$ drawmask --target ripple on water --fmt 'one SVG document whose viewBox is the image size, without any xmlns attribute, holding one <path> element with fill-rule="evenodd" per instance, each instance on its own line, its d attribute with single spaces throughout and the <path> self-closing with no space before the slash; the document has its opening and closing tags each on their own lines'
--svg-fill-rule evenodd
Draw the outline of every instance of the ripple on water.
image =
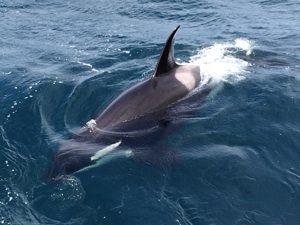
<svg viewBox="0 0 300 225">
<path fill-rule="evenodd" d="M 235 1 L 178 1 L 154 0 L 106 1 L 88 0 L 58 1 L 12 0 L 0 2 L 0 120 L 0 224 L 139 224 L 143 223 L 156 224 L 277 224 L 296 225 L 300 219 L 299 128 L 300 102 L 299 20 L 299 2 L 295 0 L 284 1 L 256 0 L 239 2 Z M 175 54 L 181 62 L 195 63 L 201 67 L 202 84 L 189 101 L 184 102 L 170 114 L 175 123 L 157 147 L 150 148 L 132 149 L 141 153 L 155 151 L 154 159 L 163 151 L 167 164 L 138 160 L 117 160 L 84 173 L 55 182 L 49 181 L 46 177 L 57 143 L 67 136 L 70 128 L 81 126 L 91 119 L 119 94 L 127 88 L 151 75 L 166 37 L 171 29 L 178 24 L 182 25 L 176 37 Z M 210 95 L 200 100 L 199 92 L 208 85 L 214 89 Z M 140 143 L 151 142 L 139 136 L 135 141 Z"/>
</svg>

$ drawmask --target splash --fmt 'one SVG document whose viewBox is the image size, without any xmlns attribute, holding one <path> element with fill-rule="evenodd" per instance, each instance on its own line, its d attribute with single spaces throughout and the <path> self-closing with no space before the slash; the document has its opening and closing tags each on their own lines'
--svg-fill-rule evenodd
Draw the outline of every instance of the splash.
<svg viewBox="0 0 300 225">
<path fill-rule="evenodd" d="M 244 57 L 251 55 L 253 47 L 253 42 L 247 39 L 238 38 L 233 42 L 217 43 L 209 47 L 199 50 L 196 55 L 191 57 L 189 63 L 191 63 L 199 65 L 201 69 L 201 73 L 202 81 L 201 85 L 211 84 L 215 84 L 219 83 L 224 82 L 234 83 L 244 79 L 248 73 L 247 68 L 251 65 L 246 61 L 236 56 L 238 55 Z"/>
</svg>

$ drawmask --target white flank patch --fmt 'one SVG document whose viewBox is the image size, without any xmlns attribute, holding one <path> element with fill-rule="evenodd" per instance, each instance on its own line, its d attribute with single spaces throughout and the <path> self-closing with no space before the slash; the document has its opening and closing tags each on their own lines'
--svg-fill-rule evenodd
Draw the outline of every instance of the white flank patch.
<svg viewBox="0 0 300 225">
<path fill-rule="evenodd" d="M 128 158 L 132 156 L 133 154 L 132 150 L 123 150 L 107 155 L 103 156 L 102 158 L 98 160 L 93 164 L 89 166 L 83 168 L 75 172 L 74 173 L 74 174 L 84 172 L 100 166 L 110 162 L 117 159 L 122 158 Z"/>
<path fill-rule="evenodd" d="M 103 157 L 108 154 L 114 150 L 121 144 L 121 139 L 120 141 L 110 145 L 102 149 L 97 152 L 91 157 L 91 161 L 95 161 Z"/>
</svg>

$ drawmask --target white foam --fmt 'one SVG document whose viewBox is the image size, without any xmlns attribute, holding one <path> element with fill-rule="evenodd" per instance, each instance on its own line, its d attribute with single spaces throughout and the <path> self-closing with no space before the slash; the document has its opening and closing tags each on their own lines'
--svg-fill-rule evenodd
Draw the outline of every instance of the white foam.
<svg viewBox="0 0 300 225">
<path fill-rule="evenodd" d="M 81 65 L 89 67 L 93 72 L 100 72 L 98 70 L 94 68 L 91 64 L 83 62 L 78 60 L 77 62 L 76 60 L 76 63 L 81 64 Z"/>
<path fill-rule="evenodd" d="M 248 62 L 235 56 L 235 52 L 239 51 L 246 56 L 251 54 L 253 47 L 253 42 L 247 39 L 240 38 L 233 41 L 234 42 L 217 43 L 209 47 L 207 47 L 198 51 L 197 54 L 191 57 L 189 63 L 191 63 L 199 65 L 201 69 L 201 74 L 202 80 L 201 85 L 205 85 L 209 83 L 213 83 L 228 82 L 233 83 L 241 80 L 245 78 L 247 74 L 247 68 L 251 65 Z"/>
<path fill-rule="evenodd" d="M 250 55 L 252 53 L 253 47 L 253 43 L 254 45 L 253 41 L 248 40 L 248 39 L 239 38 L 235 40 L 235 48 L 238 48 L 244 50 L 246 53 L 246 55 Z"/>
</svg>

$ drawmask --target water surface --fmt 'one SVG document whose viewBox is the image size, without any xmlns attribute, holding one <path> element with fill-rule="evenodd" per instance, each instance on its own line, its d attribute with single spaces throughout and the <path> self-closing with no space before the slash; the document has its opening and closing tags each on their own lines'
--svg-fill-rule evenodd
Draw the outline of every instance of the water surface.
<svg viewBox="0 0 300 225">
<path fill-rule="evenodd" d="M 66 1 L 11 0 L 0 2 L 0 207 L 0 224 L 145 224 L 177 224 L 264 225 L 269 224 L 298 225 L 300 220 L 300 37 L 300 4 L 297 0 L 207 1 L 152 1 L 142 0 L 108 1 L 104 0 Z M 130 159 L 120 158 L 88 171 L 69 177 L 58 182 L 52 182 L 47 179 L 47 173 L 57 147 L 57 141 L 66 138 L 70 130 L 81 126 L 91 119 L 119 94 L 132 85 L 150 76 L 167 36 L 179 23 L 181 27 L 176 36 L 175 56 L 181 63 L 195 63 L 201 66 L 202 85 L 209 83 L 215 87 L 209 96 L 197 106 L 196 112 L 179 116 L 176 121 L 181 125 L 162 139 L 159 146 L 173 155 L 172 163 L 149 164 Z"/>
</svg>

